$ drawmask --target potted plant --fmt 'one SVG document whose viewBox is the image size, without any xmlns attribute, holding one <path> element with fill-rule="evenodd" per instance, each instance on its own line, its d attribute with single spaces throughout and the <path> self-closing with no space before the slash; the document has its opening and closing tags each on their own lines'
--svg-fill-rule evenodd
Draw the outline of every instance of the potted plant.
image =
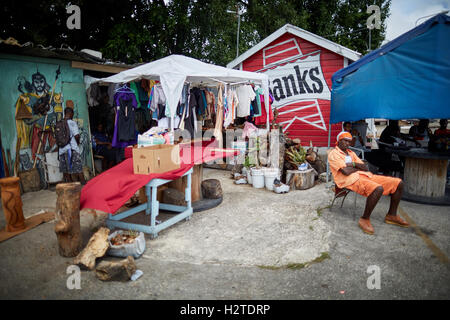
<svg viewBox="0 0 450 320">
<path fill-rule="evenodd" d="M 297 150 L 296 146 L 292 146 L 286 150 L 287 161 L 291 164 L 295 166 L 296 169 L 302 164 L 305 162 L 306 156 L 306 152 L 303 147 L 299 145 Z"/>
</svg>

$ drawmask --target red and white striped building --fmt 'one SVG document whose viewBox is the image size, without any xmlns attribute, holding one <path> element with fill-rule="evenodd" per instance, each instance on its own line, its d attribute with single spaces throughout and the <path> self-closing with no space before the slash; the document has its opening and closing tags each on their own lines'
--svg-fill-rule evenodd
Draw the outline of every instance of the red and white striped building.
<svg viewBox="0 0 450 320">
<path fill-rule="evenodd" d="M 269 87 L 274 100 L 272 108 L 278 110 L 277 122 L 283 127 L 283 131 L 291 138 L 298 138 L 302 141 L 302 145 L 309 145 L 310 141 L 317 147 L 326 147 L 328 143 L 328 138 L 332 76 L 335 72 L 360 58 L 361 54 L 314 34 L 292 25 L 287 24 L 228 64 L 227 67 L 248 71 L 268 73 L 270 80 Z M 331 141 L 335 141 L 336 136 L 341 130 L 341 124 L 331 125 Z"/>
</svg>

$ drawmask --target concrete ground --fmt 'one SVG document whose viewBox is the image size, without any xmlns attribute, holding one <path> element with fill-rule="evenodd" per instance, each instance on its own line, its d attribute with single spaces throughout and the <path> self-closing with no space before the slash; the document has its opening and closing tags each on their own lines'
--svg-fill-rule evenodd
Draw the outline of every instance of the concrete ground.
<svg viewBox="0 0 450 320">
<path fill-rule="evenodd" d="M 67 286 L 67 270 L 73 259 L 59 256 L 53 221 L 41 225 L 27 232 L 0 243 L 0 299 L 185 299 L 195 300 L 216 299 L 236 300 L 367 299 L 450 299 L 450 271 L 448 260 L 450 253 L 450 208 L 415 204 L 401 201 L 399 213 L 414 222 L 414 227 L 406 229 L 382 223 L 389 204 L 389 198 L 383 197 L 371 216 L 376 235 L 371 236 L 363 233 L 356 224 L 365 204 L 365 198 L 350 194 L 341 210 L 339 201 L 330 209 L 332 193 L 323 183 L 311 189 L 279 195 L 263 189 L 255 189 L 247 185 L 234 185 L 229 171 L 204 169 L 204 178 L 219 178 L 224 192 L 224 200 L 220 206 L 206 211 L 194 213 L 191 220 L 181 222 L 161 232 L 156 239 L 146 238 L 147 251 L 136 262 L 137 268 L 143 271 L 143 276 L 135 282 L 103 282 L 97 279 L 93 271 L 81 271 L 81 288 L 69 290 Z M 55 210 L 56 194 L 48 190 L 22 195 L 26 217 L 42 210 Z M 104 214 L 99 213 L 95 216 L 87 210 L 81 212 L 81 223 L 85 245 L 96 229 L 103 224 Z M 4 215 L 0 212 L 0 227 L 5 226 Z"/>
</svg>

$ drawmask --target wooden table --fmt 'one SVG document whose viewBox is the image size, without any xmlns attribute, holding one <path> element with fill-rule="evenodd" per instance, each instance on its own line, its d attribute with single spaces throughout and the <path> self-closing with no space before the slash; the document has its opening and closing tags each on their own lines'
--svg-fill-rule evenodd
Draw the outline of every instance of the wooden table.
<svg viewBox="0 0 450 320">
<path fill-rule="evenodd" d="M 416 202 L 441 205 L 450 205 L 449 197 L 446 194 L 446 182 L 448 161 L 450 158 L 450 153 L 431 152 L 423 148 L 412 148 L 408 150 L 397 150 L 393 148 L 386 148 L 386 151 L 398 154 L 400 156 L 405 157 L 404 182 L 404 199 Z"/>
</svg>

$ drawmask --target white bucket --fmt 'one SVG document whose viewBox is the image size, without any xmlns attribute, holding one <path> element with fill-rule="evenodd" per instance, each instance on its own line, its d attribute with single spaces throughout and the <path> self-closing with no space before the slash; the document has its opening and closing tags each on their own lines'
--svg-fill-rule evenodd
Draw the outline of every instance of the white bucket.
<svg viewBox="0 0 450 320">
<path fill-rule="evenodd" d="M 265 168 L 264 172 L 265 186 L 267 190 L 273 191 L 274 187 L 274 185 L 273 184 L 275 179 L 279 177 L 279 169 L 277 168 Z"/>
<path fill-rule="evenodd" d="M 45 156 L 47 165 L 48 179 L 48 183 L 54 183 L 63 181 L 63 174 L 60 172 L 59 167 L 58 152 L 53 152 L 49 153 L 46 153 Z"/>
<path fill-rule="evenodd" d="M 262 169 L 252 169 L 251 171 L 252 179 L 252 183 L 254 188 L 264 188 L 264 173 Z"/>
<path fill-rule="evenodd" d="M 248 171 L 246 173 L 247 177 L 247 180 L 248 184 L 252 184 L 252 179 L 251 168 L 250 168 L 246 170 Z"/>
</svg>

